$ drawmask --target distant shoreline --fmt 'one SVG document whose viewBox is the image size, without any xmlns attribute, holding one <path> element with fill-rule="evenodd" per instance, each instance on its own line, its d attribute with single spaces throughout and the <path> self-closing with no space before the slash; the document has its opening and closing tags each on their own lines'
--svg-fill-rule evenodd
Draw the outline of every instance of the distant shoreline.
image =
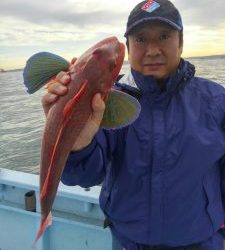
<svg viewBox="0 0 225 250">
<path fill-rule="evenodd" d="M 10 69 L 8 70 L 0 69 L 0 73 L 13 72 L 21 71 L 24 69 L 20 68 L 22 69 Z"/>
<path fill-rule="evenodd" d="M 207 59 L 225 59 L 225 54 L 221 54 L 223 55 L 215 55 L 203 56 L 199 56 L 185 57 L 185 59 L 204 59 L 202 60 Z M 16 69 L 11 69 L 7 70 L 0 68 L 0 73 L 11 72 L 22 71 L 23 69 L 24 68 Z M 128 64 L 128 61 L 124 61 L 124 64 Z"/>
<path fill-rule="evenodd" d="M 225 55 L 223 54 L 221 55 L 215 55 L 203 56 L 199 56 L 187 57 L 184 59 L 225 59 Z"/>
</svg>

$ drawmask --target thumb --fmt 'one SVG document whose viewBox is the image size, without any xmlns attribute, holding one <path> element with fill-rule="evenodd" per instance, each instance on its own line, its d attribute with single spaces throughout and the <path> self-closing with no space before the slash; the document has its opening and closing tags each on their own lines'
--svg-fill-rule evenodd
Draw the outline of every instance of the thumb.
<svg viewBox="0 0 225 250">
<path fill-rule="evenodd" d="M 76 62 L 77 58 L 75 57 L 73 57 L 71 61 L 71 64 L 74 64 Z"/>
<path fill-rule="evenodd" d="M 102 120 L 105 109 L 105 103 L 102 98 L 100 94 L 98 93 L 94 95 L 92 102 L 92 107 L 93 111 L 91 119 L 97 123 L 97 124 L 99 123 L 100 125 L 101 120 Z"/>
</svg>

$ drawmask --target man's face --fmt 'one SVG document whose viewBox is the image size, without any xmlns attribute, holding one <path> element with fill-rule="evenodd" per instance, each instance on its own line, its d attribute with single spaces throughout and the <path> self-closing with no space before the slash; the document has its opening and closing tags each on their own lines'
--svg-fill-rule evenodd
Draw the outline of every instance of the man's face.
<svg viewBox="0 0 225 250">
<path fill-rule="evenodd" d="M 168 25 L 161 22 L 151 22 L 137 28 L 128 36 L 129 50 L 129 61 L 133 69 L 145 75 L 150 75 L 154 77 L 158 80 L 162 80 L 166 78 L 175 72 L 179 64 L 183 46 L 179 41 L 179 32 L 173 29 Z"/>
</svg>

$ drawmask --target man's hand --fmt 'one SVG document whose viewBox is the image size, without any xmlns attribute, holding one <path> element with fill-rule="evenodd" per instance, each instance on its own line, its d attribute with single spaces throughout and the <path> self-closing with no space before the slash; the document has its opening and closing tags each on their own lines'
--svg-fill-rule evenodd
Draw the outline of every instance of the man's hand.
<svg viewBox="0 0 225 250">
<path fill-rule="evenodd" d="M 42 97 L 42 104 L 46 117 L 48 113 L 48 112 L 52 105 L 56 102 L 59 97 L 65 95 L 67 92 L 67 87 L 66 87 L 70 82 L 70 75 L 69 75 L 65 72 L 61 71 L 56 77 L 57 78 L 52 79 L 48 82 L 47 87 L 48 93 Z M 68 69 L 72 69 L 77 59 L 75 56 L 71 61 L 70 68 Z"/>
<path fill-rule="evenodd" d="M 102 120 L 105 108 L 105 104 L 101 97 L 102 96 L 98 93 L 96 94 L 95 94 L 92 100 L 92 107 L 93 111 L 87 122 L 76 141 L 72 149 L 73 151 L 77 151 L 80 150 L 90 144 L 93 138 L 98 131 Z"/>
<path fill-rule="evenodd" d="M 101 123 L 105 108 L 105 104 L 101 97 L 102 96 L 98 93 L 94 95 L 92 102 L 92 107 L 93 111 L 88 121 L 81 132 L 74 145 L 72 148 L 72 151 L 76 151 L 80 150 L 90 144 L 93 138 L 99 129 L 99 127 Z M 47 116 L 48 112 L 51 107 L 61 96 L 66 95 L 68 90 L 67 87 L 70 82 L 70 76 L 65 72 L 60 72 L 56 77 L 56 78 L 50 81 L 47 86 L 48 93 L 43 96 L 41 100 L 42 101 L 42 105 L 46 116 Z"/>
<path fill-rule="evenodd" d="M 70 76 L 65 72 L 60 72 L 56 77 L 56 78 L 51 80 L 48 84 L 47 87 L 48 93 L 43 96 L 41 100 L 42 102 L 42 104 L 46 117 L 49 111 L 49 110 L 53 104 L 57 101 L 59 97 L 65 95 L 67 92 L 67 86 L 65 85 L 69 84 L 70 80 Z"/>
</svg>

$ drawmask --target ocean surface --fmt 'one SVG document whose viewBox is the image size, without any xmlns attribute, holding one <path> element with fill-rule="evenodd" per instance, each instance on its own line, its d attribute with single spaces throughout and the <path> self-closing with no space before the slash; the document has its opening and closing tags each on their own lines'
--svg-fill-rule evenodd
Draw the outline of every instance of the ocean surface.
<svg viewBox="0 0 225 250">
<path fill-rule="evenodd" d="M 0 73 L 0 168 L 12 169 L 25 172 L 39 174 L 39 168 L 40 152 L 42 132 L 44 127 L 45 119 L 40 100 L 42 95 L 45 93 L 45 90 L 41 90 L 32 95 L 27 94 L 26 90 L 23 84 L 22 71 L 9 71 Z M 213 80 L 225 86 L 225 57 L 207 57 L 203 58 L 195 58 L 187 59 L 196 66 L 196 75 Z M 123 65 L 122 73 L 123 73 L 130 69 L 127 63 Z"/>
</svg>

